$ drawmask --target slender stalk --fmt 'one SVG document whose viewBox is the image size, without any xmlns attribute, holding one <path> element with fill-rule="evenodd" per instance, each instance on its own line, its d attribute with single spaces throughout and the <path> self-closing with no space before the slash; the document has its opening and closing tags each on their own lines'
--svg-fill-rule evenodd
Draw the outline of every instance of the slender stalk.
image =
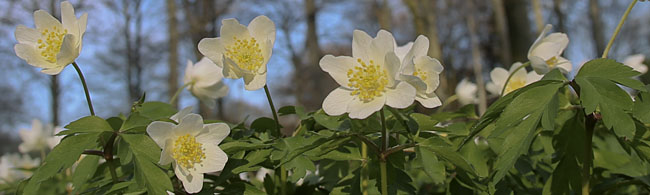
<svg viewBox="0 0 650 195">
<path fill-rule="evenodd" d="M 380 160 L 380 165 L 381 183 L 381 194 L 384 195 L 388 195 L 387 176 L 386 162 L 385 159 L 384 160 Z"/>
<path fill-rule="evenodd" d="M 286 195 L 287 194 L 286 189 L 287 172 L 284 167 L 285 166 L 281 166 L 280 169 L 280 174 L 281 186 L 280 191 L 282 195 Z"/>
<path fill-rule="evenodd" d="M 171 104 L 173 104 L 183 90 L 184 89 L 188 86 L 194 83 L 195 82 L 191 82 L 184 84 L 181 88 L 177 89 L 177 90 L 171 98 L 169 102 Z"/>
<path fill-rule="evenodd" d="M 76 62 L 73 62 L 72 64 L 78 74 L 84 89 L 85 94 L 89 110 L 91 115 L 94 116 L 95 114 L 91 100 L 88 88 L 84 77 L 81 70 L 80 69 Z"/>
<path fill-rule="evenodd" d="M 109 170 L 114 184 L 118 182 L 118 178 L 116 172 L 116 167 L 113 161 L 113 148 L 115 140 L 117 137 L 117 132 L 116 132 L 114 133 L 113 133 L 104 147 L 104 157 L 107 162 L 109 166 Z"/>
<path fill-rule="evenodd" d="M 628 16 L 634 6 L 638 0 L 633 0 L 629 5 L 627 9 L 619 22 L 605 49 L 602 55 L 602 58 L 607 58 L 607 56 L 612 46 L 614 41 Z"/>
<path fill-rule="evenodd" d="M 387 195 L 388 193 L 387 183 L 388 179 L 387 177 L 386 162 L 386 158 L 388 157 L 383 154 L 388 148 L 389 142 L 388 131 L 386 127 L 386 124 L 383 107 L 379 112 L 380 112 L 381 123 L 382 127 L 381 138 L 381 147 L 380 162 L 381 185 L 381 194 L 383 195 Z"/>
<path fill-rule="evenodd" d="M 530 65 L 530 62 L 527 62 L 523 64 L 517 68 L 512 72 L 511 72 L 506 80 L 502 89 L 500 95 L 503 96 L 506 88 L 507 88 L 509 82 L 514 74 L 515 73 L 521 69 L 526 67 Z"/>
<path fill-rule="evenodd" d="M 586 130 L 586 134 L 584 147 L 584 155 L 582 171 L 582 195 L 589 195 L 590 193 L 591 168 L 593 161 L 592 141 L 594 129 L 596 122 L 595 116 L 593 114 L 589 114 L 586 118 L 585 125 Z"/>
<path fill-rule="evenodd" d="M 276 110 L 272 100 L 270 92 L 267 85 L 265 85 L 264 88 L 270 107 L 271 110 L 275 121 L 276 121 L 276 130 L 278 134 L 278 135 L 282 135 L 282 133 L 280 130 L 280 126 Z"/>
<path fill-rule="evenodd" d="M 364 143 L 362 141 L 361 146 L 361 154 L 363 161 L 361 172 L 361 190 L 363 195 L 368 195 L 369 175 L 367 162 L 369 161 L 368 156 L 368 146 Z"/>
</svg>

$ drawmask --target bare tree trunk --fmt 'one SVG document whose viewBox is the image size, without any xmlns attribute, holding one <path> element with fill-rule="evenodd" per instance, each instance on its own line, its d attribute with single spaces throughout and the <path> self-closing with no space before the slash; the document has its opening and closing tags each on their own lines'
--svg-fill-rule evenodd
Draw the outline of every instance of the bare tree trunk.
<svg viewBox="0 0 650 195">
<path fill-rule="evenodd" d="M 492 0 L 492 5 L 494 9 L 494 14 L 496 26 L 496 30 L 499 37 L 500 62 L 506 67 L 512 64 L 512 58 L 511 45 L 510 41 L 506 14 L 504 9 L 503 0 Z"/>
<path fill-rule="evenodd" d="M 474 7 L 473 3 L 467 3 L 467 9 L 469 14 L 467 15 L 466 20 L 471 42 L 472 54 L 474 75 L 476 79 L 478 90 L 478 96 L 479 100 L 478 104 L 479 112 L 479 116 L 486 112 L 487 106 L 487 100 L 485 88 L 485 82 L 483 78 L 482 69 L 482 62 L 481 58 L 482 58 L 476 31 L 476 25 L 473 13 L 476 11 Z"/>
<path fill-rule="evenodd" d="M 325 74 L 320 71 L 314 71 L 315 67 L 318 66 L 319 62 L 323 55 L 323 54 L 318 41 L 319 39 L 317 31 L 316 17 L 318 12 L 318 10 L 314 0 L 305 0 L 305 12 L 307 27 L 305 44 L 306 58 L 302 66 L 307 69 L 313 79 L 305 79 L 311 83 L 306 86 L 310 86 L 314 87 L 308 93 L 312 94 L 303 99 L 306 104 L 305 106 L 311 109 L 316 109 L 320 107 L 322 100 L 327 94 L 326 90 L 321 90 L 328 87 L 332 83 L 326 82 L 319 82 L 324 79 Z"/>
<path fill-rule="evenodd" d="M 375 14 L 378 19 L 379 24 L 381 29 L 390 30 L 392 29 L 392 13 L 387 0 L 382 0 L 378 8 L 375 9 Z"/>
<path fill-rule="evenodd" d="M 539 33 L 543 31 L 544 25 L 542 13 L 542 8 L 540 0 L 532 0 L 533 9 L 535 16 L 535 23 L 537 28 L 537 32 Z"/>
<path fill-rule="evenodd" d="M 554 0 L 554 11 L 557 18 L 557 31 L 562 32 L 566 32 L 565 22 L 564 19 L 566 18 L 564 13 L 562 10 L 562 6 L 563 0 Z"/>
<path fill-rule="evenodd" d="M 168 63 L 169 67 L 168 82 L 168 97 L 171 99 L 177 90 L 178 80 L 178 52 L 178 33 L 177 29 L 176 8 L 176 4 L 174 0 L 166 0 L 167 8 L 168 22 L 169 44 L 169 56 Z M 178 103 L 178 98 L 173 102 L 169 102 L 176 107 Z"/>
<path fill-rule="evenodd" d="M 595 46 L 596 51 L 595 52 L 596 56 L 600 56 L 600 52 L 603 52 L 605 48 L 605 36 L 603 31 L 604 29 L 603 21 L 601 15 L 599 1 L 597 0 L 589 0 L 589 13 L 592 23 L 592 34 L 596 47 Z"/>
<path fill-rule="evenodd" d="M 430 41 L 428 55 L 439 60 L 444 65 L 442 58 L 442 49 L 439 41 L 437 25 L 437 7 L 436 5 L 437 1 L 433 0 L 403 0 L 403 1 L 409 9 L 413 15 L 415 29 L 417 34 L 426 35 Z M 449 94 L 453 93 L 449 86 L 447 78 L 447 74 L 455 74 L 452 72 L 455 72 L 451 66 L 446 66 L 444 73 L 440 75 L 440 85 L 436 93 L 443 100 L 447 98 Z"/>
<path fill-rule="evenodd" d="M 527 0 L 504 0 L 505 11 L 508 21 L 509 32 L 510 38 L 511 47 L 513 54 L 513 61 L 527 61 L 527 52 L 533 40 L 531 35 L 530 26 L 530 22 L 528 18 Z"/>
</svg>

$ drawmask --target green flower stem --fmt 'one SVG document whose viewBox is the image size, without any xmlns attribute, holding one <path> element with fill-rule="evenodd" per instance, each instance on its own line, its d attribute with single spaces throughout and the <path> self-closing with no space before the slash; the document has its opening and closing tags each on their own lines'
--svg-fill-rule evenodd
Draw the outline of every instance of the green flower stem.
<svg viewBox="0 0 650 195">
<path fill-rule="evenodd" d="M 184 89 L 188 86 L 194 83 L 195 82 L 191 82 L 184 84 L 182 87 L 177 90 L 171 98 L 169 102 L 171 104 L 175 101 L 183 90 Z"/>
<path fill-rule="evenodd" d="M 514 74 L 515 73 L 521 69 L 526 67 L 530 65 L 530 62 L 527 62 L 521 65 L 521 66 L 517 68 L 511 73 L 509 75 L 505 82 L 500 94 L 502 97 L 504 94 L 505 90 L 508 85 L 509 82 L 511 78 Z"/>
<path fill-rule="evenodd" d="M 387 183 L 388 177 L 387 179 L 386 160 L 387 156 L 383 155 L 384 152 L 387 151 L 389 143 L 388 131 L 386 127 L 386 123 L 384 114 L 384 110 L 383 108 L 379 111 L 380 113 L 382 130 L 381 133 L 381 150 L 382 154 L 380 154 L 380 163 L 381 185 L 381 194 L 383 195 L 387 195 L 388 193 Z"/>
<path fill-rule="evenodd" d="M 282 133 L 280 130 L 280 126 L 276 110 L 272 100 L 270 92 L 267 85 L 265 85 L 264 88 L 270 107 L 271 110 L 275 121 L 276 121 L 276 130 L 278 134 L 278 135 L 282 135 Z"/>
<path fill-rule="evenodd" d="M 113 161 L 113 148 L 115 140 L 117 137 L 117 132 L 114 132 L 111 136 L 108 141 L 104 147 L 104 158 L 109 166 L 109 170 L 114 184 L 118 183 L 118 178 L 116 172 L 116 167 Z"/>
<path fill-rule="evenodd" d="M 386 162 L 385 159 L 384 160 L 380 160 L 380 165 L 381 183 L 381 194 L 384 195 L 388 195 L 387 176 Z"/>
<path fill-rule="evenodd" d="M 633 0 L 629 5 L 627 9 L 619 22 L 605 49 L 602 55 L 602 58 L 607 58 L 609 52 L 612 46 L 614 41 L 628 16 L 634 6 L 637 2 L 639 0 Z"/>
<path fill-rule="evenodd" d="M 281 195 L 286 195 L 287 193 L 286 188 L 287 172 L 284 167 L 285 166 L 281 166 L 280 169 L 280 176 L 281 184 L 280 189 Z"/>
<path fill-rule="evenodd" d="M 84 89 L 85 94 L 87 102 L 89 109 L 91 115 L 94 116 L 95 114 L 91 100 L 88 88 L 84 77 L 79 67 L 76 63 L 77 62 L 72 62 L 72 64 L 78 74 Z"/>
<path fill-rule="evenodd" d="M 369 176 L 368 167 L 368 160 L 369 162 L 367 151 L 368 153 L 368 146 L 364 143 L 362 141 L 361 146 L 361 155 L 363 160 L 361 172 L 361 190 L 363 195 L 368 195 Z"/>
</svg>

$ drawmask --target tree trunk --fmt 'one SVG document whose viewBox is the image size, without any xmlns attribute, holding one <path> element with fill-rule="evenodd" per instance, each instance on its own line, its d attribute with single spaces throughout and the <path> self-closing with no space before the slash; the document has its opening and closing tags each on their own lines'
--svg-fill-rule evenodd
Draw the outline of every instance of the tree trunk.
<svg viewBox="0 0 650 195">
<path fill-rule="evenodd" d="M 477 36 L 476 29 L 476 25 L 473 13 L 476 11 L 472 3 L 467 3 L 467 9 L 469 14 L 466 17 L 467 27 L 469 32 L 472 51 L 472 55 L 474 75 L 476 80 L 478 89 L 477 89 L 479 101 L 478 103 L 479 112 L 479 116 L 483 115 L 487 108 L 487 100 L 485 88 L 485 82 L 483 78 L 482 63 L 482 57 L 480 49 L 480 44 Z"/>
<path fill-rule="evenodd" d="M 494 17 L 496 26 L 496 30 L 499 37 L 499 50 L 500 62 L 506 67 L 510 66 L 513 62 L 512 61 L 512 56 L 510 38 L 508 29 L 507 19 L 504 6 L 502 0 L 492 0 L 492 5 L 494 9 Z"/>
<path fill-rule="evenodd" d="M 176 4 L 174 0 L 166 0 L 167 8 L 168 22 L 169 44 L 169 54 L 168 63 L 169 67 L 168 82 L 168 96 L 170 100 L 178 89 L 177 85 L 178 85 L 178 38 L 177 24 L 176 13 Z M 174 102 L 170 102 L 173 106 L 177 107 L 178 101 L 177 98 Z"/>
<path fill-rule="evenodd" d="M 589 0 L 589 13 L 592 23 L 592 34 L 596 47 L 595 46 L 596 51 L 595 52 L 596 56 L 600 56 L 601 52 L 603 52 L 606 46 L 605 43 L 604 27 L 602 17 L 601 18 L 600 6 L 598 0 Z"/>
<path fill-rule="evenodd" d="M 533 10 L 535 17 L 535 24 L 537 28 L 537 32 L 540 33 L 541 33 L 545 25 L 544 25 L 542 12 L 542 8 L 540 0 L 532 0 Z"/>
<path fill-rule="evenodd" d="M 557 31 L 560 32 L 566 32 L 565 22 L 564 19 L 566 18 L 564 13 L 562 10 L 562 6 L 563 0 L 554 0 L 554 10 L 557 20 Z"/>
<path fill-rule="evenodd" d="M 531 44 L 532 44 L 533 40 L 530 29 L 530 22 L 528 18 L 527 0 L 504 0 L 504 4 L 506 16 L 508 20 L 509 33 L 513 59 L 515 61 L 527 61 L 527 53 Z"/>
</svg>

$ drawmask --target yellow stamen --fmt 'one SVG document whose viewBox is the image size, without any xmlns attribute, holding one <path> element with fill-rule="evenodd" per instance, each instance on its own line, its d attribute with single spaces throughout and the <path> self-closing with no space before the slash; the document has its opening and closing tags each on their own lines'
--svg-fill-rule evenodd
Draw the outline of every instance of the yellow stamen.
<svg viewBox="0 0 650 195">
<path fill-rule="evenodd" d="M 381 97 L 386 90 L 386 87 L 388 83 L 388 75 L 387 71 L 378 65 L 374 64 L 374 60 L 370 60 L 368 64 L 357 58 L 357 62 L 362 66 L 356 66 L 353 68 L 348 70 L 347 75 L 349 81 L 348 86 L 353 89 L 350 95 L 355 95 L 361 100 L 365 102 L 371 101 L 377 97 Z"/>
<path fill-rule="evenodd" d="M 234 37 L 235 43 L 232 45 L 226 47 L 226 51 L 225 56 L 230 59 L 234 61 L 237 65 L 243 69 L 250 71 L 256 71 L 262 66 L 264 62 L 264 58 L 260 46 L 257 42 L 255 38 L 245 39 L 244 40 Z"/>
<path fill-rule="evenodd" d="M 178 137 L 174 142 L 174 146 L 172 151 L 172 155 L 176 162 L 178 164 L 186 168 L 194 168 L 195 164 L 200 164 L 206 157 L 202 144 L 196 141 L 195 137 L 188 134 Z"/>
<path fill-rule="evenodd" d="M 413 76 L 419 77 L 420 79 L 424 81 L 425 80 L 428 78 L 425 71 L 421 70 L 420 68 L 416 68 L 416 69 L 413 74 Z"/>
<path fill-rule="evenodd" d="M 524 87 L 526 83 L 525 80 L 519 79 L 511 79 L 508 83 L 506 87 L 503 95 L 507 94 L 517 89 Z"/>
<path fill-rule="evenodd" d="M 554 68 L 557 64 L 559 61 L 557 57 L 553 57 L 547 60 L 546 61 L 546 62 L 549 66 L 550 68 Z"/>
<path fill-rule="evenodd" d="M 64 37 L 67 33 L 67 29 L 61 29 L 56 26 L 54 26 L 51 30 L 47 29 L 41 31 L 42 38 L 37 40 L 38 46 L 41 52 L 40 54 L 49 62 L 53 63 L 57 62 L 56 56 L 60 51 Z"/>
</svg>

